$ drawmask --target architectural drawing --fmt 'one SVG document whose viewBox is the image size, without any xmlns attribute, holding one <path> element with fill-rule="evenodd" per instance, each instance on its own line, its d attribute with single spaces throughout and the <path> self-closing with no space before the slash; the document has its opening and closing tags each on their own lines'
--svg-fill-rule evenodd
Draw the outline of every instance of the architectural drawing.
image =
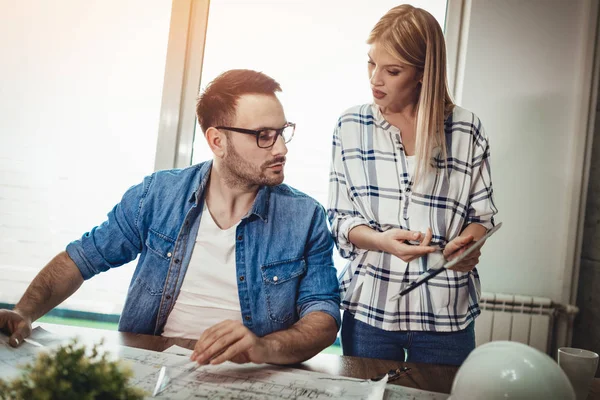
<svg viewBox="0 0 600 400">
<path fill-rule="evenodd" d="M 0 332 L 0 377 L 5 380 L 10 380 L 19 376 L 22 371 L 22 367 L 31 362 L 35 359 L 40 351 L 45 351 L 45 349 L 37 346 L 28 342 L 22 343 L 17 350 L 8 344 L 9 337 Z M 54 335 L 40 328 L 36 328 L 32 332 L 30 339 L 44 342 L 44 345 L 49 346 L 55 343 L 59 343 L 63 339 L 55 337 Z"/>
<path fill-rule="evenodd" d="M 167 387 L 155 398 L 161 399 L 204 400 L 232 399 L 237 400 L 267 400 L 282 399 L 286 400 L 383 399 L 389 400 L 408 399 L 446 400 L 448 395 L 423 391 L 400 386 L 386 385 L 386 381 L 375 382 L 308 371 L 291 368 L 267 365 L 225 363 L 217 366 L 202 366 L 191 369 L 188 360 L 189 350 L 180 348 L 170 349 L 163 353 L 122 346 L 106 346 L 114 358 L 119 358 L 132 369 L 134 374 L 131 383 L 147 391 L 148 399 L 155 388 L 160 368 L 166 365 L 169 378 Z M 0 376 L 5 379 L 15 377 L 22 371 L 21 367 L 35 358 L 39 352 L 47 350 L 25 342 L 16 350 L 7 345 L 8 338 L 0 333 Z M 55 335 L 37 327 L 30 338 L 49 348 L 70 339 Z"/>
<path fill-rule="evenodd" d="M 192 371 L 186 365 L 168 368 L 171 379 L 170 383 L 164 391 L 156 397 L 162 399 L 205 399 L 209 400 L 226 399 L 242 400 L 275 399 L 313 399 L 317 400 L 328 399 L 381 399 L 385 388 L 385 382 L 373 382 L 350 378 L 338 377 L 312 372 L 268 365 L 239 365 L 231 363 L 227 363 L 217 366 L 202 366 Z M 127 361 L 134 371 L 134 384 L 151 393 L 155 386 L 160 367 L 180 364 L 188 357 L 166 353 L 160 353 L 131 348 L 123 347 L 118 356 Z"/>
</svg>

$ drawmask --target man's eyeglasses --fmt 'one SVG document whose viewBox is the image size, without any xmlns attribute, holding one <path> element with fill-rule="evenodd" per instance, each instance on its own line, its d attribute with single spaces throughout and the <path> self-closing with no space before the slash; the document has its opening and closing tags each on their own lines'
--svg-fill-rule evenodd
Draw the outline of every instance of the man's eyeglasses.
<svg viewBox="0 0 600 400">
<path fill-rule="evenodd" d="M 217 129 L 221 129 L 246 134 L 251 134 L 256 136 L 257 146 L 260 148 L 271 148 L 276 142 L 279 136 L 283 137 L 285 143 L 290 142 L 293 137 L 295 130 L 295 123 L 291 123 L 287 122 L 282 128 L 265 128 L 257 130 L 253 130 L 240 128 L 220 126 L 214 127 Z"/>
</svg>

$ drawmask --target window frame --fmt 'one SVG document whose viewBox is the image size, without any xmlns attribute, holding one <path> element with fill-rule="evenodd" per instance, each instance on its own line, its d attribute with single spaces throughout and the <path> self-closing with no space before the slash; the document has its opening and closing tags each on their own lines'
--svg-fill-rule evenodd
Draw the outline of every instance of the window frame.
<svg viewBox="0 0 600 400">
<path fill-rule="evenodd" d="M 173 0 L 164 84 L 157 144 L 155 171 L 173 168 L 184 168 L 192 165 L 193 146 L 196 123 L 195 107 L 201 79 L 209 14 L 210 0 Z M 447 0 L 445 31 L 448 57 L 449 80 L 451 93 L 455 98 L 460 95 L 464 65 L 470 5 L 470 0 Z"/>
<path fill-rule="evenodd" d="M 210 0 L 173 0 L 163 89 L 155 163 L 155 171 L 174 168 L 184 168 L 191 165 L 195 125 L 195 109 L 202 72 Z"/>
</svg>

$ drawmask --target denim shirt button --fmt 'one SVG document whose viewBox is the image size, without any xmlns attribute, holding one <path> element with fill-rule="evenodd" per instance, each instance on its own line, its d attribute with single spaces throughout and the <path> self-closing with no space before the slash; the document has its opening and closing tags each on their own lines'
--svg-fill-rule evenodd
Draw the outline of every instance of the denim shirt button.
<svg viewBox="0 0 600 400">
<path fill-rule="evenodd" d="M 166 295 L 166 299 L 169 300 L 171 299 L 171 295 Z"/>
<path fill-rule="evenodd" d="M 242 283 L 245 279 L 245 277 L 244 276 L 240 276 L 239 279 Z"/>
<path fill-rule="evenodd" d="M 276 276 L 273 277 L 273 282 L 277 282 L 278 281 L 278 277 Z"/>
<path fill-rule="evenodd" d="M 179 264 L 180 263 L 180 259 L 176 259 L 174 260 L 175 264 Z"/>
<path fill-rule="evenodd" d="M 167 253 L 167 258 L 170 258 L 172 255 L 172 253 L 170 252 Z"/>
<path fill-rule="evenodd" d="M 241 241 L 243 238 L 243 236 L 241 235 L 237 237 L 237 240 Z"/>
<path fill-rule="evenodd" d="M 246 314 L 245 319 L 246 321 L 250 321 L 251 320 L 251 316 L 247 315 Z"/>
</svg>

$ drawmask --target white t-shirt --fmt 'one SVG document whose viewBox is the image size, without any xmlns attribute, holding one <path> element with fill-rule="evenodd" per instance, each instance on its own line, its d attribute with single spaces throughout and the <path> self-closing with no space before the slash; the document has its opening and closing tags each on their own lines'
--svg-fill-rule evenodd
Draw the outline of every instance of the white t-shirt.
<svg viewBox="0 0 600 400">
<path fill-rule="evenodd" d="M 205 204 L 190 262 L 179 294 L 173 309 L 168 317 L 162 336 L 198 339 L 204 330 L 227 319 L 242 321 L 237 282 L 235 256 L 235 239 L 237 224 L 225 230 L 219 229 Z"/>
</svg>

